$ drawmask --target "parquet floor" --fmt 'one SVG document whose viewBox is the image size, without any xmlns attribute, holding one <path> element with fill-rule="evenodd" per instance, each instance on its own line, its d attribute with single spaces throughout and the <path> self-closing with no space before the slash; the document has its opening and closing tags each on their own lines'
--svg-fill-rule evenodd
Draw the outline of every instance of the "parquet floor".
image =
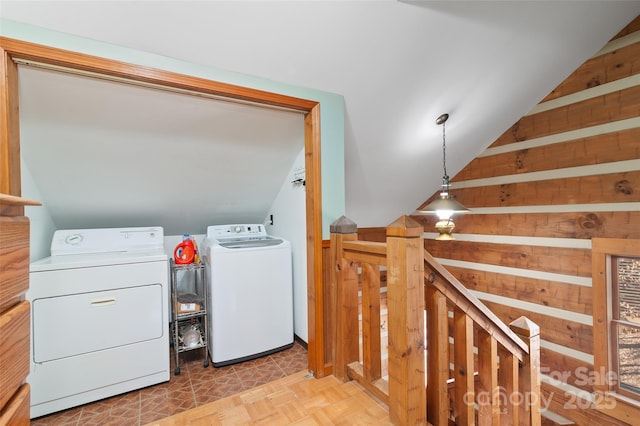
<svg viewBox="0 0 640 426">
<path fill-rule="evenodd" d="M 391 425 L 387 408 L 374 400 L 355 382 L 342 383 L 332 375 L 316 380 L 306 370 L 293 375 L 187 411 L 149 424 L 149 426 L 222 425 Z"/>
</svg>

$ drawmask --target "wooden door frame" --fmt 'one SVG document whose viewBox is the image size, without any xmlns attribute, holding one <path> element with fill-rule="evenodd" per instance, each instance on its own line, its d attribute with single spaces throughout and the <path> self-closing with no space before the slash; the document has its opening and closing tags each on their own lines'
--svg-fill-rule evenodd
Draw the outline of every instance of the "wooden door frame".
<svg viewBox="0 0 640 426">
<path fill-rule="evenodd" d="M 320 105 L 318 101 L 303 99 L 210 80 L 206 79 L 84 54 L 4 37 L 0 37 L 0 53 L 2 57 L 0 70 L 0 193 L 21 196 L 19 109 L 18 61 L 35 63 L 81 73 L 89 73 L 101 78 L 114 79 L 137 84 L 153 85 L 168 90 L 177 90 L 238 101 L 296 110 L 304 113 L 306 188 L 307 286 L 308 314 L 308 368 L 318 377 L 325 376 L 324 341 L 322 282 L 322 202 L 320 158 L 321 149 L 320 126 Z"/>
</svg>

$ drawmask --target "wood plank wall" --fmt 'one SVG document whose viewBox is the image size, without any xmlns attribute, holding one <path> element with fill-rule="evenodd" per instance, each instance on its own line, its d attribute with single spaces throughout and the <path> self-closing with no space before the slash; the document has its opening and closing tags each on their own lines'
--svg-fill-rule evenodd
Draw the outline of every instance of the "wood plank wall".
<svg viewBox="0 0 640 426">
<path fill-rule="evenodd" d="M 581 389 L 592 392 L 592 385 L 585 378 L 593 369 L 593 354 L 591 266 L 591 237 L 640 239 L 640 18 L 636 18 L 607 45 L 572 74 L 535 107 L 452 179 L 452 194 L 474 213 L 455 217 L 457 241 L 447 242 L 434 241 L 434 218 L 414 215 L 424 226 L 429 237 L 425 242 L 426 249 L 507 323 L 524 314 L 540 326 L 542 343 L 541 358 L 544 396 L 553 400 L 551 408 L 579 424 L 619 424 L 608 417 L 605 421 L 599 413 L 567 408 L 562 402 L 572 398 L 571 392 Z M 549 378 L 561 378 L 568 386 L 556 386 Z M 435 194 L 422 205 L 432 201 Z"/>
</svg>

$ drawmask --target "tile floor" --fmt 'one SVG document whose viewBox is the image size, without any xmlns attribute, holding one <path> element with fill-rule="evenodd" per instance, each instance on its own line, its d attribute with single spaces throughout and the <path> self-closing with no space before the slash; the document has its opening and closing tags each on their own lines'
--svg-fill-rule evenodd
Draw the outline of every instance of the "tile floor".
<svg viewBox="0 0 640 426">
<path fill-rule="evenodd" d="M 127 425 L 143 425 L 220 399 L 293 374 L 307 368 L 307 350 L 296 341 L 292 348 L 261 358 L 234 365 L 217 368 L 210 366 L 204 369 L 201 351 L 186 352 L 180 355 L 181 374 L 177 376 L 173 375 L 174 367 L 174 356 L 171 352 L 171 379 L 167 382 L 38 418 L 32 420 L 31 424 L 35 426 L 54 425 Z"/>
</svg>

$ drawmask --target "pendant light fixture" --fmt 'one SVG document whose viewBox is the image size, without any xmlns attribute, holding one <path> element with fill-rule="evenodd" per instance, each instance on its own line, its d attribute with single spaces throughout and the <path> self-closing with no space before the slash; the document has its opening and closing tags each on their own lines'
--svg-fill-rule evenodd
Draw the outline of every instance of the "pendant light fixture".
<svg viewBox="0 0 640 426">
<path fill-rule="evenodd" d="M 450 115 L 445 113 L 439 116 L 436 120 L 436 125 L 442 125 L 442 145 L 443 173 L 442 188 L 438 198 L 424 208 L 419 210 L 422 213 L 428 213 L 437 215 L 438 221 L 435 226 L 440 235 L 435 240 L 455 240 L 451 233 L 455 227 L 452 217 L 455 214 L 465 213 L 471 211 L 451 197 L 449 191 L 450 187 L 449 178 L 446 168 L 446 139 L 445 124 Z"/>
</svg>

